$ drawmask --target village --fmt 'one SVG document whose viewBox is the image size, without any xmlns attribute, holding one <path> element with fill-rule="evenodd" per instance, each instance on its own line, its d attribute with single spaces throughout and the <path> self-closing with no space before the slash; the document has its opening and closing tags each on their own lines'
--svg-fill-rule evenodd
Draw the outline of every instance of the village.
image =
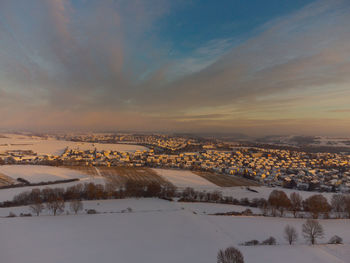
<svg viewBox="0 0 350 263">
<path fill-rule="evenodd" d="M 223 174 L 244 177 L 259 182 L 263 185 L 274 186 L 310 191 L 329 192 L 350 192 L 350 155 L 327 153 L 309 153 L 279 149 L 230 146 L 223 147 L 222 142 L 195 139 L 177 136 L 153 135 L 136 136 L 132 135 L 86 135 L 88 136 L 60 137 L 65 140 L 104 143 L 111 143 L 124 142 L 147 145 L 146 150 L 126 151 L 99 150 L 95 149 L 83 150 L 76 148 L 72 149 L 67 147 L 61 155 L 41 155 L 31 151 L 22 151 L 18 150 L 8 151 L 0 155 L 0 164 L 42 164 L 60 166 L 108 166 L 148 167 L 180 169 L 215 172 L 219 176 Z"/>
</svg>

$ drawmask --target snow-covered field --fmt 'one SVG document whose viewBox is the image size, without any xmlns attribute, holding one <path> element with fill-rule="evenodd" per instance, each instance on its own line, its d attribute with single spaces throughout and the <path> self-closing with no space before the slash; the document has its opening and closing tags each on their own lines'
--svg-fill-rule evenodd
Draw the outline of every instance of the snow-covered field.
<svg viewBox="0 0 350 263">
<path fill-rule="evenodd" d="M 72 169 L 49 166 L 29 165 L 5 165 L 0 167 L 0 172 L 16 180 L 16 179 L 20 177 L 27 180 L 32 183 L 37 183 L 51 181 L 71 179 L 77 178 L 80 180 L 73 182 L 56 184 L 39 186 L 31 186 L 14 188 L 4 189 L 0 189 L 0 202 L 12 200 L 14 196 L 22 192 L 29 191 L 32 189 L 37 188 L 42 189 L 47 187 L 54 188 L 59 187 L 66 188 L 73 185 L 81 183 L 87 183 L 104 184 L 105 182 L 104 178 L 100 176 L 95 176 L 93 177 L 87 174 Z"/>
<path fill-rule="evenodd" d="M 0 167 L 0 172 L 16 180 L 16 179 L 20 177 L 32 183 L 37 183 L 51 181 L 72 179 L 79 178 L 84 178 L 88 177 L 87 175 L 75 170 L 64 168 L 60 168 L 51 166 L 31 165 L 4 165 Z"/>
<path fill-rule="evenodd" d="M 260 187 L 250 187 L 250 189 L 257 191 L 257 193 L 250 191 L 245 187 L 238 187 L 222 188 L 221 190 L 224 196 L 231 196 L 238 199 L 243 198 L 253 199 L 254 198 L 263 198 L 268 199 L 268 198 L 270 194 L 273 190 L 279 190 L 283 191 L 289 196 L 292 192 L 296 192 L 298 193 L 305 199 L 313 195 L 317 194 L 321 194 L 325 197 L 330 201 L 332 196 L 335 193 L 324 193 L 305 191 L 301 191 L 294 189 L 279 188 L 277 187 L 274 188 L 270 187 L 262 186 Z"/>
<path fill-rule="evenodd" d="M 322 245 L 310 246 L 306 244 L 301 235 L 301 227 L 304 219 L 289 219 L 254 217 L 244 217 L 210 216 L 192 213 L 198 204 L 185 204 L 155 199 L 127 199 L 123 200 L 92 201 L 84 202 L 85 208 L 94 208 L 102 214 L 88 215 L 82 213 L 78 215 L 43 216 L 26 218 L 0 218 L 1 222 L 0 248 L 1 262 L 6 263 L 26 262 L 31 263 L 78 263 L 113 262 L 132 263 L 136 262 L 155 263 L 177 263 L 181 262 L 216 263 L 217 250 L 233 245 L 237 247 L 242 251 L 246 262 L 251 263 L 267 262 L 272 263 L 292 263 L 296 262 L 311 263 L 340 263 L 349 262 L 350 254 L 350 220 L 319 220 L 325 230 L 325 237 L 319 243 L 326 243 L 331 236 L 336 234 L 342 237 L 345 245 Z M 294 225 L 299 233 L 299 239 L 296 245 L 289 246 L 283 238 L 283 229 L 286 224 Z M 280 245 L 274 246 L 263 246 L 249 247 L 239 246 L 239 243 L 253 239 L 263 240 L 273 235 Z M 8 214 L 9 211 L 21 212 L 27 212 L 28 208 L 24 207 L 0 209 L 0 215 Z M 120 213 L 128 207 L 132 208 L 132 212 Z M 211 204 L 214 211 L 217 204 Z"/>
<path fill-rule="evenodd" d="M 268 198 L 271 192 L 276 189 L 284 191 L 288 196 L 293 192 L 297 192 L 302 195 L 304 199 L 310 196 L 316 194 L 320 194 L 317 192 L 300 191 L 295 189 L 275 188 L 263 186 L 255 187 L 248 187 L 258 192 L 249 191 L 245 186 L 239 187 L 220 187 L 210 182 L 203 178 L 198 175 L 186 170 L 168 169 L 153 169 L 153 170 L 179 188 L 183 189 L 186 187 L 191 187 L 199 191 L 214 191 L 216 190 L 221 191 L 224 196 L 231 196 L 238 199 L 243 198 L 253 199 L 254 198 Z M 329 201 L 334 193 L 321 193 L 323 194 Z"/>
<path fill-rule="evenodd" d="M 167 169 L 153 169 L 156 173 L 163 177 L 170 182 L 179 188 L 192 187 L 199 190 L 208 190 L 217 189 L 218 187 L 212 183 L 205 179 L 195 174 L 190 171 L 185 170 Z"/>
<path fill-rule="evenodd" d="M 49 166 L 20 165 L 4 166 L 0 166 L 0 172 L 14 179 L 21 177 L 33 183 L 45 181 L 63 180 L 66 179 L 79 178 L 80 180 L 76 182 L 57 184 L 46 186 L 33 186 L 8 189 L 0 189 L 0 202 L 10 200 L 17 194 L 25 191 L 29 191 L 34 188 L 42 188 L 49 187 L 53 188 L 57 187 L 61 187 L 65 188 L 78 183 L 87 183 L 92 182 L 98 184 L 104 184 L 105 182 L 104 178 L 100 176 L 96 176 L 92 177 L 77 170 L 73 170 L 66 168 L 61 168 Z M 319 193 L 315 192 L 300 191 L 292 189 L 276 188 L 267 187 L 263 186 L 259 187 L 249 187 L 257 192 L 250 191 L 245 187 L 220 187 L 195 174 L 190 171 L 169 169 L 153 169 L 157 173 L 176 186 L 181 190 L 187 187 L 191 187 L 199 191 L 204 191 L 211 192 L 216 190 L 221 191 L 224 196 L 231 196 L 238 199 L 245 198 L 251 199 L 256 198 L 268 198 L 271 192 L 276 189 L 284 191 L 288 195 L 293 192 L 297 192 L 301 194 L 304 199 L 310 196 Z M 330 202 L 333 193 L 322 193 Z"/>
<path fill-rule="evenodd" d="M 137 150 L 146 150 L 147 148 L 142 146 L 130 144 L 110 144 L 92 143 L 78 142 L 64 141 L 52 139 L 47 140 L 42 138 L 36 137 L 31 137 L 23 135 L 5 134 L 6 138 L 0 138 L 0 153 L 2 152 L 14 150 L 31 150 L 35 153 L 42 155 L 61 155 L 67 146 L 69 149 L 90 150 L 94 150 L 95 148 L 100 151 L 104 150 L 117 151 L 133 152 Z"/>
</svg>

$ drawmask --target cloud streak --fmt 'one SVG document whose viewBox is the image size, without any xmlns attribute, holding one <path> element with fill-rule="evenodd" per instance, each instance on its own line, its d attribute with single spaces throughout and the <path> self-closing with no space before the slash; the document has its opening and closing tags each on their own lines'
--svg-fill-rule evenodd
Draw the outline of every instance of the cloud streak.
<svg viewBox="0 0 350 263">
<path fill-rule="evenodd" d="M 48 1 L 50 0 L 16 1 L 3 0 L 0 4 L 0 44 L 7 52 L 0 51 L 0 113 L 4 118 L 0 127 L 37 127 L 110 129 L 114 128 L 143 130 L 172 129 L 188 131 L 187 124 L 191 122 L 191 131 L 223 129 L 227 131 L 249 132 L 255 124 L 264 133 L 274 128 L 279 131 L 298 130 L 307 122 L 307 134 L 312 132 L 311 122 L 315 132 L 333 133 L 330 128 L 321 126 L 325 119 L 331 120 L 335 127 L 342 127 L 344 132 L 350 132 L 350 125 L 347 121 L 346 101 L 350 99 L 350 95 L 346 90 L 350 82 L 350 31 L 349 2 L 340 0 L 323 0 L 317 1 L 295 12 L 269 22 L 256 29 L 255 34 L 247 39 L 232 36 L 209 40 L 189 54 L 182 54 L 178 51 L 168 52 L 177 43 L 168 43 L 159 37 L 157 26 L 175 8 L 171 1 L 82 1 L 78 7 L 69 0 Z M 37 120 L 33 124 L 25 121 L 35 116 Z M 331 110 L 323 110 L 325 105 Z M 313 100 L 315 96 L 320 100 Z"/>
</svg>

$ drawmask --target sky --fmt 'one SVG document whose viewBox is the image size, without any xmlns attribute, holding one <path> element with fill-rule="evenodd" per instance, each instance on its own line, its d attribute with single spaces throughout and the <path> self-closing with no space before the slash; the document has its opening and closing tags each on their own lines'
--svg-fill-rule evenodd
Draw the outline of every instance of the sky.
<svg viewBox="0 0 350 263">
<path fill-rule="evenodd" d="M 193 132 L 198 133 L 242 133 L 254 136 L 274 134 L 288 134 L 350 136 L 350 0 L 219 0 L 30 0 L 0 0 L 0 129 L 57 130 Z"/>
</svg>

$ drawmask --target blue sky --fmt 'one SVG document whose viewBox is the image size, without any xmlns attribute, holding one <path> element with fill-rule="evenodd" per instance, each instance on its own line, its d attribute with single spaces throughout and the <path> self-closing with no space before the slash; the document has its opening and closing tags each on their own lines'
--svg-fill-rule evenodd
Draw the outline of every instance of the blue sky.
<svg viewBox="0 0 350 263">
<path fill-rule="evenodd" d="M 2 0 L 0 4 L 0 111 L 2 118 L 0 129 L 67 129 L 98 130 L 109 129 L 190 132 L 207 131 L 240 132 L 256 135 L 284 133 L 341 135 L 350 134 L 349 84 L 350 56 L 350 3 L 346 0 L 285 1 L 233 0 L 210 1 L 206 0 L 179 1 L 163 0 L 103 0 L 99 1 L 79 0 Z"/>
<path fill-rule="evenodd" d="M 218 38 L 235 38 L 239 39 L 247 37 L 259 28 L 263 24 L 271 20 L 294 11 L 313 1 L 281 1 L 273 0 L 269 1 L 253 0 L 248 1 L 244 0 L 223 0 L 219 2 L 210 0 L 197 0 L 195 1 L 189 1 L 176 8 L 163 18 L 159 30 L 160 38 L 171 43 L 177 43 L 172 47 L 182 52 L 190 52 L 198 46 L 204 44 L 210 40 Z"/>
</svg>

